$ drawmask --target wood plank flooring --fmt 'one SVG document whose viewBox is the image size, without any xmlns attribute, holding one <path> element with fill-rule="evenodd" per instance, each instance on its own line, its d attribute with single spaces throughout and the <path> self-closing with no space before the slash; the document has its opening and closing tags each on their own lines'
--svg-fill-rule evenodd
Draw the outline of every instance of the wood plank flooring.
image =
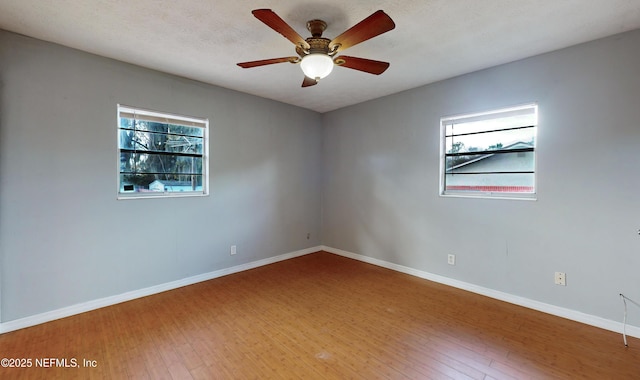
<svg viewBox="0 0 640 380">
<path fill-rule="evenodd" d="M 32 359 L 32 368 L 0 368 L 0 379 L 348 379 L 635 379 L 640 379 L 640 339 L 629 338 L 629 347 L 625 349 L 620 335 L 331 254 L 320 252 L 29 328 L 0 335 L 0 357 Z M 36 368 L 36 358 L 76 360 L 79 368 Z M 84 367 L 85 360 L 95 361 L 97 367 Z"/>
</svg>

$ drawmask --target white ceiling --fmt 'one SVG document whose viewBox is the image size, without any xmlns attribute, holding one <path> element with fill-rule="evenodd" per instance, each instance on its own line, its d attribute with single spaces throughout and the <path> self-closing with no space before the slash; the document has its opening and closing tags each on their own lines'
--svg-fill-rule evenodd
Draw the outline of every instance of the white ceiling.
<svg viewBox="0 0 640 380">
<path fill-rule="evenodd" d="M 218 0 L 1 0 L 0 5 L 0 28 L 130 63 L 318 111 L 325 112 L 466 73 L 626 31 L 640 28 L 640 0 L 401 0 L 386 1 L 364 0 L 330 0 L 306 1 L 286 0 L 258 2 Z M 254 17 L 250 11 L 257 8 L 271 8 L 305 38 L 310 35 L 305 26 L 307 20 L 319 18 L 329 23 L 323 37 L 333 38 L 377 10 L 382 8 L 396 23 L 396 29 L 344 51 L 347 55 L 391 62 L 390 68 L 379 76 L 339 67 L 316 86 L 301 88 L 303 75 L 298 65 L 284 63 L 248 69 L 238 68 L 237 62 L 296 55 L 293 44 Z"/>
</svg>

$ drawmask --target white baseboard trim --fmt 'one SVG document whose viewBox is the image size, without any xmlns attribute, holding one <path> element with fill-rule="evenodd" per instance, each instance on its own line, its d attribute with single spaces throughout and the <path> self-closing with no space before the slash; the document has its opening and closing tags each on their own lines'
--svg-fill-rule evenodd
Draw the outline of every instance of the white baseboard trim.
<svg viewBox="0 0 640 380">
<path fill-rule="evenodd" d="M 421 278 L 468 291 L 485 296 L 510 303 L 582 323 L 622 334 L 623 332 L 623 323 L 607 319 L 565 308 L 541 302 L 480 286 L 419 270 L 370 257 L 322 245 L 321 250 L 331 253 L 364 262 Z M 640 338 L 640 327 L 626 325 L 626 335 L 638 338 Z"/>
<path fill-rule="evenodd" d="M 82 303 L 43 313 L 6 322 L 0 324 L 0 334 L 48 322 L 108 306 L 163 292 L 228 275 L 289 259 L 320 251 L 322 248 L 317 246 L 280 255 L 219 270 L 149 287 Z"/>
</svg>

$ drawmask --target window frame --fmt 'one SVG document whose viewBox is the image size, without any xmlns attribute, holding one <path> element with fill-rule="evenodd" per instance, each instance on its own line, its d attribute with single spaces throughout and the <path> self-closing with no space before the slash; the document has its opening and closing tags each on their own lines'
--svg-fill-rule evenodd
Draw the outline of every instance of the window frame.
<svg viewBox="0 0 640 380">
<path fill-rule="evenodd" d="M 209 120 L 205 118 L 194 117 L 165 112 L 157 111 L 121 104 L 117 104 L 116 127 L 116 149 L 117 153 L 116 172 L 117 200 L 136 199 L 171 198 L 182 197 L 200 197 L 209 195 Z M 162 192 L 158 191 L 141 192 L 135 191 L 121 191 L 121 153 L 123 148 L 121 146 L 121 118 L 123 114 L 138 117 L 142 120 L 200 128 L 202 129 L 202 155 L 198 154 L 202 160 L 202 190 L 192 191 L 166 191 Z M 185 156 L 182 154 L 175 154 L 175 156 Z"/>
<path fill-rule="evenodd" d="M 537 174 L 537 137 L 539 122 L 539 108 L 537 103 L 528 103 L 510 107 L 494 109 L 488 111 L 454 115 L 440 118 L 440 158 L 439 169 L 440 173 L 439 184 L 439 196 L 446 197 L 500 199 L 531 200 L 537 200 Z M 487 129 L 484 133 L 503 131 L 522 128 L 533 128 L 533 146 L 529 148 L 505 149 L 487 150 L 474 152 L 466 155 L 483 154 L 517 154 L 529 152 L 533 153 L 533 171 L 499 172 L 506 174 L 533 174 L 533 192 L 517 192 L 469 190 L 446 190 L 446 179 L 447 171 L 446 164 L 447 158 L 464 154 L 456 153 L 452 154 L 447 152 L 447 130 L 447 126 L 472 122 L 504 118 L 521 113 L 532 113 L 534 117 L 533 125 L 524 125 L 503 129 Z M 463 132 L 453 136 L 465 135 Z"/>
</svg>

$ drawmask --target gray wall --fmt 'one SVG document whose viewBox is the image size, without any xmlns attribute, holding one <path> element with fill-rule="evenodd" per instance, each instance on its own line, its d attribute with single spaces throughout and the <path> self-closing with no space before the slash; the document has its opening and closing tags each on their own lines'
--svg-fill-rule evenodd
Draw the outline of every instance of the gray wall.
<svg viewBox="0 0 640 380">
<path fill-rule="evenodd" d="M 148 70 L 17 35 L 0 31 L 0 260 L 1 322 L 7 321 L 168 282 L 318 245 L 320 228 L 321 116 L 314 112 Z M 210 196 L 198 198 L 116 200 L 117 178 L 116 103 L 210 119 Z M 230 257 L 229 246 L 236 243 L 239 254 Z"/>
<path fill-rule="evenodd" d="M 640 31 L 634 31 L 448 80 L 324 114 L 323 224 L 322 239 L 324 245 L 364 255 L 511 294 L 617 321 L 623 319 L 619 292 L 640 301 L 640 198 L 638 194 L 640 187 Z M 439 156 L 439 117 L 487 110 L 537 101 L 540 113 L 537 153 L 538 201 L 447 198 L 438 196 Z M 567 287 L 553 285 L 554 271 L 567 272 Z M 638 309 L 630 313 L 632 325 L 640 325 Z M 457 254 L 456 266 L 447 265 L 447 253 Z"/>
</svg>

